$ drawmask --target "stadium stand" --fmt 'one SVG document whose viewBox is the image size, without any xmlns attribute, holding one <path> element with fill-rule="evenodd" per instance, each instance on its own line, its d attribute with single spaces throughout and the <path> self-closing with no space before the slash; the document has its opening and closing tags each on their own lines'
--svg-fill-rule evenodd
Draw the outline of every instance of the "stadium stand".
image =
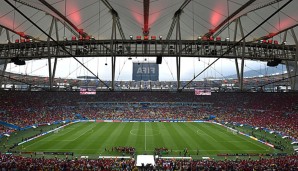
<svg viewBox="0 0 298 171">
<path fill-rule="evenodd" d="M 8 127 L 6 127 L 2 125 L 0 125 L 0 134 L 9 134 L 15 131 L 15 130 Z"/>
<path fill-rule="evenodd" d="M 298 99 L 298 93 L 213 93 L 212 96 L 195 96 L 190 92 L 175 93 L 169 92 L 123 92 L 119 93 L 115 92 L 103 92 L 93 96 L 83 96 L 76 92 L 7 92 L 5 91 L 0 93 L 0 99 L 3 103 L 0 104 L 1 112 L 0 121 L 14 125 L 23 128 L 29 125 L 51 123 L 58 121 L 68 120 L 74 120 L 79 113 L 81 118 L 92 119 L 122 120 L 129 119 L 184 120 L 203 120 L 207 118 L 211 115 L 215 116 L 215 120 L 219 122 L 226 122 L 244 124 L 282 132 L 286 135 L 290 135 L 293 138 L 298 138 L 298 113 L 296 107 Z M 75 159 L 55 159 L 34 158 L 12 155 L 0 154 L 0 165 L 2 170 L 69 170 L 73 168 L 79 170 L 135 170 L 134 160 L 108 159 L 95 160 Z M 286 156 L 284 157 L 270 158 L 255 160 L 227 160 L 223 161 L 205 160 L 191 161 L 187 160 L 169 160 L 157 159 L 154 169 L 161 170 L 174 170 L 176 169 L 187 170 L 293 170 L 298 169 L 298 160 L 297 156 Z M 2 125 L 0 128 L 1 134 L 14 132 L 15 130 Z M 208 104 L 200 107 L 189 105 L 193 102 Z M 117 102 L 123 102 L 118 105 Z"/>
<path fill-rule="evenodd" d="M 35 92 L 9 92 L 3 91 L 0 96 L 0 100 L 5 103 L 0 104 L 1 111 L 0 120 L 17 126 L 23 128 L 30 125 L 39 124 L 51 123 L 68 119 L 72 120 L 76 118 L 74 114 L 80 114 L 84 117 L 90 119 L 144 119 L 148 118 L 155 119 L 199 120 L 207 117 L 210 115 L 215 115 L 218 122 L 235 122 L 248 125 L 267 128 L 276 131 L 280 131 L 297 139 L 298 133 L 298 122 L 297 111 L 295 107 L 298 97 L 298 93 L 213 93 L 212 96 L 194 96 L 192 92 L 175 93 L 163 92 L 125 92 L 117 93 L 103 92 L 93 96 L 83 96 L 76 92 L 45 92 L 41 93 Z M 210 103 L 212 106 L 197 108 L 190 106 L 180 107 L 182 106 L 166 106 L 162 105 L 151 107 L 137 106 L 139 107 L 129 105 L 122 107 L 120 111 L 116 106 L 113 108 L 109 107 L 85 106 L 80 104 L 80 102 L 128 102 L 132 103 L 141 102 L 161 102 L 165 103 L 174 102 L 187 102 Z M 2 135 L 5 132 L 1 131 Z"/>
<path fill-rule="evenodd" d="M 90 160 L 74 158 L 76 159 L 59 159 L 55 158 L 51 159 L 39 158 L 31 158 L 19 156 L 7 155 L 2 154 L 0 157 L 0 168 L 3 170 L 64 170 L 68 171 L 69 170 L 132 170 L 134 167 L 135 160 L 113 159 Z"/>
<path fill-rule="evenodd" d="M 138 170 L 135 166 L 135 159 L 95 159 L 70 159 L 67 157 L 64 159 L 59 159 L 55 158 L 51 159 L 26 157 L 0 154 L 0 169 L 5 170 L 73 170 Z M 156 159 L 156 166 L 146 166 L 139 168 L 142 170 L 207 170 L 205 171 L 212 170 L 270 170 L 293 171 L 298 169 L 298 156 L 287 156 L 285 157 L 274 158 L 266 159 L 261 158 L 258 160 L 226 160 L 222 161 L 208 160 L 172 160 Z"/>
</svg>

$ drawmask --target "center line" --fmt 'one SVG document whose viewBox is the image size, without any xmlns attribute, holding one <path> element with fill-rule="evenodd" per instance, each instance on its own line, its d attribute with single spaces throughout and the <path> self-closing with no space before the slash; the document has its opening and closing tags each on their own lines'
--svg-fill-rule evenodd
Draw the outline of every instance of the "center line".
<svg viewBox="0 0 298 171">
<path fill-rule="evenodd" d="M 146 150 L 146 122 L 145 124 L 145 152 Z"/>
</svg>

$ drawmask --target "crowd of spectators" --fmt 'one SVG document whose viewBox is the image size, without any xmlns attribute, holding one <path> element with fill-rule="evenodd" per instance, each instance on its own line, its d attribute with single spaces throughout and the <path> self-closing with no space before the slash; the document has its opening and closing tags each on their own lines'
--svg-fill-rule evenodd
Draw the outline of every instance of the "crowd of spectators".
<svg viewBox="0 0 298 171">
<path fill-rule="evenodd" d="M 56 121 L 61 121 L 67 119 L 74 119 L 75 116 L 71 113 L 70 114 L 70 109 L 66 107 L 49 107 L 47 106 L 39 108 L 32 107 L 26 108 L 20 108 L 13 106 L 11 108 L 7 108 L 6 112 L 0 115 L 0 121 L 3 121 L 17 126 L 21 128 L 37 124 L 43 124 L 52 123 Z"/>
<path fill-rule="evenodd" d="M 226 110 L 224 114 L 221 112 L 214 114 L 216 115 L 218 120 L 226 122 L 244 124 L 250 125 L 254 127 L 264 128 L 275 131 L 282 132 L 282 134 L 291 136 L 295 139 L 298 139 L 298 122 L 297 115 L 298 117 L 298 112 L 289 114 L 283 111 L 261 110 L 238 110 L 240 111 L 234 110 Z"/>
<path fill-rule="evenodd" d="M 191 107 L 187 107 L 179 106 L 181 107 L 176 107 L 168 108 L 164 107 L 152 108 L 131 108 L 127 107 L 119 109 L 115 109 L 89 108 L 84 108 L 80 110 L 80 113 L 85 117 L 89 119 L 120 120 L 127 120 L 131 119 L 140 120 L 191 120 L 197 120 L 201 119 L 205 116 L 202 112 L 202 109 L 194 109 Z M 87 113 L 86 111 L 85 109 L 87 109 Z"/>
<path fill-rule="evenodd" d="M 239 160 L 241 159 L 231 160 L 216 161 L 214 160 L 171 160 L 157 159 L 156 162 L 156 168 L 162 170 L 218 170 L 276 170 L 293 171 L 298 169 L 298 157 L 296 156 L 286 156 L 288 157 L 283 157 L 266 159 L 262 158 L 258 160 Z"/>
<path fill-rule="evenodd" d="M 72 120 L 76 118 L 76 114 L 80 114 L 82 118 L 104 120 L 146 119 L 167 120 L 197 120 L 208 119 L 209 115 L 214 115 L 217 122 L 234 122 L 279 131 L 298 139 L 298 113 L 297 109 L 298 93 L 214 93 L 210 96 L 195 96 L 193 92 L 100 92 L 96 95 L 92 96 L 85 96 L 81 95 L 77 92 L 13 92 L 4 91 L 0 93 L 0 121 L 6 122 L 23 128 L 30 125 L 49 123 L 68 119 Z M 68 170 L 75 168 L 79 170 L 132 170 L 136 167 L 134 160 L 112 159 L 100 159 L 96 160 L 76 159 L 61 159 L 29 158 L 18 156 L 0 154 L 0 168 L 5 170 Z M 268 159 L 252 160 L 221 161 L 207 160 L 192 161 L 190 160 L 164 160 L 160 159 L 156 160 L 156 169 L 165 170 L 173 170 L 177 169 L 186 170 L 281 170 L 298 170 L 298 160 L 297 156 L 288 156 Z M 10 133 L 16 130 L 0 125 L 0 134 Z M 185 105 L 186 102 L 206 103 L 211 105 L 202 106 Z M 128 102 L 126 104 L 104 105 L 109 102 Z M 85 105 L 89 102 L 93 103 L 100 102 L 102 105 Z M 135 105 L 141 102 L 147 102 L 149 105 Z M 161 103 L 158 105 L 150 106 L 150 103 Z M 129 152 L 133 151 L 130 147 L 124 150 Z M 114 149 L 123 151 L 123 147 Z"/>
<path fill-rule="evenodd" d="M 297 139 L 298 133 L 298 113 L 297 109 L 298 93 L 214 93 L 210 96 L 195 96 L 193 92 L 98 92 L 97 95 L 79 95 L 79 92 L 29 92 L 7 91 L 0 92 L 0 99 L 2 103 L 0 103 L 0 120 L 18 126 L 22 128 L 30 125 L 48 123 L 70 119 L 75 119 L 75 114 L 80 114 L 84 117 L 90 119 L 110 119 L 114 120 L 131 119 L 151 119 L 168 120 L 172 119 L 179 120 L 200 120 L 206 118 L 210 115 L 215 115 L 217 120 L 223 122 L 237 122 L 243 124 L 247 124 L 258 127 L 263 127 L 283 132 Z M 165 106 L 161 105 L 152 107 L 148 106 L 134 106 L 130 105 L 122 106 L 116 106 L 106 105 L 106 107 L 98 107 L 83 105 L 89 103 L 99 102 L 103 103 L 110 102 L 121 102 L 134 103 L 145 102 L 152 103 L 156 102 L 161 103 L 182 103 L 186 102 L 207 103 L 211 104 L 210 106 L 200 107 L 178 105 L 170 106 Z M 2 126 L 0 130 L 2 134 L 8 130 Z"/>
<path fill-rule="evenodd" d="M 112 170 L 132 170 L 135 166 L 135 161 L 132 159 L 126 160 L 121 158 L 115 159 L 100 159 L 96 160 L 80 159 L 76 158 L 70 159 L 67 157 L 63 159 L 55 158 L 47 159 L 43 157 L 39 158 L 36 158 L 19 156 L 0 154 L 0 169 L 3 170 L 63 170 L 67 171 L 74 170 L 107 170 L 105 171 Z"/>
<path fill-rule="evenodd" d="M 73 170 L 138 170 L 134 159 L 124 159 L 120 158 L 112 159 L 70 159 L 67 157 L 63 159 L 55 158 L 49 159 L 43 158 L 45 157 L 37 158 L 27 157 L 10 155 L 0 154 L 0 169 L 3 170 L 66 170 L 64 171 Z M 257 160 L 246 159 L 224 160 L 220 161 L 212 160 L 195 160 L 163 159 L 157 158 L 155 161 L 155 166 L 150 167 L 151 170 L 206 170 L 236 170 L 273 170 L 290 171 L 294 171 L 298 170 L 298 156 L 283 156 L 285 157 L 271 158 L 261 158 Z"/>
<path fill-rule="evenodd" d="M 8 127 L 1 125 L 0 126 L 0 135 L 1 133 L 4 134 L 9 134 L 15 131 L 15 130 L 9 127 Z"/>
<path fill-rule="evenodd" d="M 46 105 L 55 106 L 72 106 L 77 105 L 77 102 L 187 102 L 207 102 L 214 103 L 217 105 L 225 106 L 226 103 L 232 103 L 240 107 L 268 109 L 282 109 L 289 106 L 289 102 L 291 105 L 295 105 L 293 100 L 298 99 L 298 94 L 296 93 L 225 93 L 214 93 L 210 96 L 195 96 L 193 92 L 99 92 L 95 95 L 80 95 L 79 92 L 31 92 L 9 91 L 1 91 L 0 98 L 6 100 L 2 105 L 6 104 L 15 105 L 19 107 L 23 107 L 32 106 L 41 107 Z M 28 103 L 21 103 L 24 99 Z M 280 104 L 277 107 L 276 104 Z"/>
</svg>

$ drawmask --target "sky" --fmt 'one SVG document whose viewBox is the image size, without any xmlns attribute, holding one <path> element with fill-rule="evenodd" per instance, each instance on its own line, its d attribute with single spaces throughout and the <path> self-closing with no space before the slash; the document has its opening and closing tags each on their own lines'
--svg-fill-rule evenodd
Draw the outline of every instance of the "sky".
<svg viewBox="0 0 298 171">
<path fill-rule="evenodd" d="M 181 60 L 181 80 L 191 80 L 216 59 L 217 58 L 211 58 L 183 57 Z M 56 78 L 61 78 L 72 79 L 81 76 L 91 76 L 93 75 L 72 58 L 64 58 L 62 59 L 58 59 L 56 74 Z M 197 77 L 195 80 L 201 80 L 204 78 L 226 78 L 228 76 L 236 74 L 235 59 L 220 59 L 208 69 Z M 127 81 L 132 80 L 132 66 L 133 62 L 140 63 L 156 62 L 156 57 L 132 57 L 132 61 L 126 57 L 118 57 L 116 60 L 116 65 L 115 80 L 120 81 Z M 80 61 L 102 80 L 111 80 L 111 58 L 109 57 L 86 58 L 76 58 Z M 12 63 L 8 65 L 6 71 L 15 73 L 39 76 L 48 77 L 48 60 L 36 60 L 34 61 L 27 61 L 25 66 L 18 66 Z M 176 61 L 176 57 L 163 57 L 162 64 L 159 65 L 159 81 L 173 81 L 177 80 Z M 266 63 L 246 60 L 244 70 L 246 71 L 253 70 L 259 75 L 264 75 L 264 73 L 258 73 L 259 72 L 266 67 Z M 241 63 L 239 59 L 239 65 Z"/>
</svg>

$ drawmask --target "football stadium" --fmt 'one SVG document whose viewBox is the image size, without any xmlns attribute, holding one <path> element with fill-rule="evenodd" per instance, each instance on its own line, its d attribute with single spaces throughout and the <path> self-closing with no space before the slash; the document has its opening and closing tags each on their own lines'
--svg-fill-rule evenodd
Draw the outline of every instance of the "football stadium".
<svg viewBox="0 0 298 171">
<path fill-rule="evenodd" d="M 297 28 L 298 14 L 296 9 L 298 1 L 290 0 L 211 0 L 207 1 L 193 0 L 13 0 L 2 0 L 0 4 L 0 170 L 7 170 L 153 170 L 278 170 L 293 171 L 298 169 L 298 49 Z"/>
</svg>

